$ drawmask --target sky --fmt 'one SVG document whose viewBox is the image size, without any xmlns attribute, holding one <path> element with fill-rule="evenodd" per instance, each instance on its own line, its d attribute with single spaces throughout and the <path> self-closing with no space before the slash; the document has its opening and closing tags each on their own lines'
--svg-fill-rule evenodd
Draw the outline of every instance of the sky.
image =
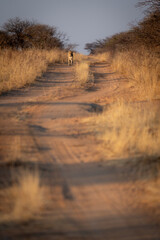
<svg viewBox="0 0 160 240">
<path fill-rule="evenodd" d="M 89 43 L 99 39 L 109 37 L 116 33 L 128 30 L 129 28 L 129 24 L 135 24 L 143 18 L 143 9 L 138 8 L 134 7 L 139 0 L 0 0 L 0 27 L 9 19 L 14 17 L 18 17 L 29 20 L 34 20 L 40 23 L 45 24 L 52 26 L 56 26 L 58 30 L 64 33 L 69 37 L 69 42 L 79 44 L 76 50 L 84 54 L 88 53 L 84 49 L 86 43 Z"/>
</svg>

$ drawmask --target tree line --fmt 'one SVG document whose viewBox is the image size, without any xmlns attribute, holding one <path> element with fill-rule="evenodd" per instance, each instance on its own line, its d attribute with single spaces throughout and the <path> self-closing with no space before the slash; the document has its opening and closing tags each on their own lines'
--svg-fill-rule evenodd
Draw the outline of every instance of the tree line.
<svg viewBox="0 0 160 240">
<path fill-rule="evenodd" d="M 67 45 L 68 40 L 65 34 L 58 32 L 57 28 L 56 27 L 38 23 L 33 21 L 25 20 L 23 20 L 17 17 L 14 18 L 10 19 L 5 23 L 3 25 L 0 30 L 0 48 L 3 49 L 5 48 L 20 49 L 34 48 L 39 49 L 47 49 L 60 48 L 58 49 L 70 48 L 75 47 L 71 44 Z"/>
<path fill-rule="evenodd" d="M 106 39 L 97 40 L 94 42 L 85 44 L 85 49 L 89 51 L 90 54 L 103 53 L 101 52 L 109 51 L 113 53 L 114 53 L 118 50 L 119 51 L 123 51 L 128 50 L 132 48 L 138 48 L 143 46 L 144 47 L 152 50 L 159 54 L 160 54 L 160 0 L 148 0 L 144 1 L 139 1 L 136 7 L 146 7 L 145 12 L 145 16 L 143 20 L 139 22 L 136 26 L 132 26 L 129 31 L 118 33 L 113 35 L 113 36 L 105 38 Z"/>
</svg>

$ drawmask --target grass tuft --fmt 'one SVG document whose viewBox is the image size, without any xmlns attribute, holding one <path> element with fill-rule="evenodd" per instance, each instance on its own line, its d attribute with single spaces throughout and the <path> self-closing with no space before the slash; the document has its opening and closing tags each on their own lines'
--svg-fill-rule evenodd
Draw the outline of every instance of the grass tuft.
<svg viewBox="0 0 160 240">
<path fill-rule="evenodd" d="M 21 171 L 17 177 L 16 182 L 10 187 L 5 190 L 1 194 L 3 197 L 3 212 L 1 215 L 1 221 L 26 221 L 33 218 L 40 213 L 41 209 L 43 205 L 43 199 L 44 191 L 40 184 L 40 179 L 38 174 L 36 173 L 32 173 L 28 171 Z"/>
<path fill-rule="evenodd" d="M 75 68 L 75 79 L 79 86 L 86 87 L 88 88 L 89 87 L 93 86 L 94 82 L 94 78 L 92 72 L 91 74 L 89 63 L 87 62 L 79 62 L 81 63 L 76 63 Z"/>
</svg>

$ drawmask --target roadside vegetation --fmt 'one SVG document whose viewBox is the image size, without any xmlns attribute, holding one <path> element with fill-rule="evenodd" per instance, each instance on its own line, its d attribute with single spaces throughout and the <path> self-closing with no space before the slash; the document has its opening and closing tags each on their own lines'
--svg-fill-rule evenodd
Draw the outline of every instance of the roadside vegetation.
<svg viewBox="0 0 160 240">
<path fill-rule="evenodd" d="M 159 146 L 160 137 L 159 133 L 160 129 L 159 118 L 159 109 L 153 100 L 158 100 L 160 96 L 160 34 L 159 30 L 160 26 L 160 0 L 152 0 L 150 1 L 142 1 L 136 6 L 145 6 L 149 7 L 145 11 L 145 16 L 143 20 L 126 32 L 116 34 L 111 37 L 91 43 L 86 43 L 86 49 L 89 50 L 92 57 L 101 61 L 111 61 L 111 65 L 113 69 L 127 76 L 134 91 L 135 96 L 138 96 L 140 102 L 147 102 L 144 104 L 142 103 L 138 105 L 132 103 L 132 98 L 128 104 L 123 98 L 123 96 L 110 106 L 104 113 L 97 116 L 97 126 L 103 134 L 101 136 L 106 143 L 106 148 L 110 149 L 113 155 L 126 155 L 139 154 L 160 157 Z"/>
<path fill-rule="evenodd" d="M 136 93 L 139 95 L 142 100 L 148 100 L 159 99 L 160 97 L 160 59 L 158 55 L 159 54 L 157 54 L 151 50 L 140 47 L 139 51 L 129 50 L 125 52 L 117 52 L 115 56 L 112 61 L 112 66 L 115 71 L 117 70 L 128 77 L 129 77 L 131 83 L 134 88 Z"/>
<path fill-rule="evenodd" d="M 152 0 L 150 1 L 142 1 L 136 6 L 148 6 L 145 12 L 145 16 L 143 20 L 139 22 L 136 26 L 131 27 L 129 31 L 116 34 L 110 37 L 91 43 L 86 43 L 85 49 L 89 51 L 91 55 L 99 55 L 106 56 L 103 54 L 107 53 L 106 61 L 109 58 L 114 69 L 120 72 L 128 77 L 132 83 L 135 88 L 137 93 L 143 96 L 143 100 L 154 99 L 158 99 L 160 96 L 160 34 L 159 30 L 160 26 L 160 0 Z"/>
<path fill-rule="evenodd" d="M 100 142 L 102 152 L 107 160 L 120 158 L 129 161 L 132 170 L 136 169 L 135 177 L 143 172 L 143 176 L 146 180 L 144 194 L 141 201 L 146 205 L 151 207 L 152 210 L 160 216 L 159 208 L 160 204 L 159 198 L 160 176 L 160 112 L 159 108 L 160 90 L 160 4 L 160 0 L 150 0 L 148 1 L 140 1 L 136 7 L 145 7 L 145 17 L 136 26 L 132 26 L 129 31 L 116 34 L 110 37 L 91 43 L 87 43 L 85 48 L 89 51 L 91 57 L 100 61 L 108 61 L 114 71 L 118 72 L 127 77 L 133 90 L 137 103 L 132 96 L 128 102 L 124 99 L 117 96 L 117 100 L 105 108 L 103 113 L 89 119 L 90 125 Z M 147 182 L 148 178 L 151 181 Z"/>
<path fill-rule="evenodd" d="M 140 103 L 128 103 L 120 100 L 112 104 L 107 107 L 102 114 L 100 114 L 93 118 L 93 128 L 99 140 L 103 142 L 104 153 L 107 158 L 119 158 L 138 157 L 150 159 L 157 159 L 160 155 L 160 122 L 158 112 L 158 105 L 153 104 L 151 103 L 144 106 Z M 92 121 L 92 117 L 90 120 Z"/>
<path fill-rule="evenodd" d="M 13 89 L 17 89 L 26 85 L 34 82 L 36 78 L 37 77 L 41 77 L 42 73 L 46 71 L 49 63 L 62 63 L 66 61 L 67 55 L 63 50 L 57 49 L 50 50 L 36 49 L 28 49 L 21 51 L 19 51 L 8 49 L 4 50 L 0 50 L 0 69 L 1 67 L 0 74 L 0 93 L 5 92 L 6 92 Z"/>
<path fill-rule="evenodd" d="M 67 44 L 67 37 L 62 33 L 58 32 L 57 28 L 50 26 L 30 21 L 17 18 L 13 18 L 8 20 L 2 27 L 0 31 L 0 93 L 19 88 L 31 83 L 38 77 L 46 70 L 49 63 L 63 63 L 67 61 L 67 49 L 74 48 L 74 44 Z"/>
<path fill-rule="evenodd" d="M 68 45 L 66 36 L 63 34 L 58 32 L 56 28 L 22 19 L 16 18 L 8 20 L 2 27 L 0 31 L 0 94 L 7 92 L 13 89 L 17 89 L 32 83 L 46 71 L 49 64 L 62 63 L 67 62 L 67 50 L 74 47 L 72 44 Z M 5 184 L 8 186 L 0 190 L 0 223 L 4 222 L 25 221 L 39 216 L 44 203 L 44 189 L 41 185 L 41 181 L 38 172 L 35 172 L 26 170 L 27 163 L 23 165 L 20 158 L 18 164 L 14 158 L 11 166 L 6 162 L 2 162 L 8 174 L 8 178 Z M 13 148 L 19 148 L 19 142 L 14 142 L 12 144 Z M 20 165 L 21 172 L 16 170 L 16 164 Z"/>
</svg>

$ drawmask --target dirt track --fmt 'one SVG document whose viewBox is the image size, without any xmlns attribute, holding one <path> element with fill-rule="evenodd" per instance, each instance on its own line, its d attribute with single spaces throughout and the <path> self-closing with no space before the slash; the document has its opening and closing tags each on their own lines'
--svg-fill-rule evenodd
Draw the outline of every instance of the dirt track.
<svg viewBox="0 0 160 240">
<path fill-rule="evenodd" d="M 160 233 L 157 227 L 151 222 L 138 205 L 134 185 L 128 174 L 124 174 L 125 170 L 123 165 L 119 159 L 107 162 L 101 155 L 96 146 L 98 143 L 89 129 L 81 120 L 102 110 L 101 104 L 104 100 L 113 101 L 114 97 L 121 94 L 126 95 L 126 98 L 130 96 L 132 89 L 130 89 L 127 80 L 113 73 L 108 63 L 101 63 L 92 67 L 96 81 L 94 89 L 87 91 L 73 87 L 73 68 L 65 65 L 50 66 L 47 73 L 31 87 L 16 91 L 0 98 L 0 148 L 1 168 L 0 187 L 3 188 L 4 179 L 9 179 L 8 168 L 3 162 L 17 161 L 17 166 L 15 170 L 21 166 L 21 162 L 30 168 L 37 167 L 40 173 L 42 183 L 47 189 L 45 209 L 41 212 L 40 217 L 36 220 L 31 221 L 26 224 L 1 224 L 0 229 L 0 239 L 16 240 L 21 239 L 25 240 L 32 239 L 58 240 L 65 239 L 71 239 L 75 240 L 84 239 L 90 240 L 94 239 L 119 240 L 156 240 L 160 239 Z"/>
</svg>

